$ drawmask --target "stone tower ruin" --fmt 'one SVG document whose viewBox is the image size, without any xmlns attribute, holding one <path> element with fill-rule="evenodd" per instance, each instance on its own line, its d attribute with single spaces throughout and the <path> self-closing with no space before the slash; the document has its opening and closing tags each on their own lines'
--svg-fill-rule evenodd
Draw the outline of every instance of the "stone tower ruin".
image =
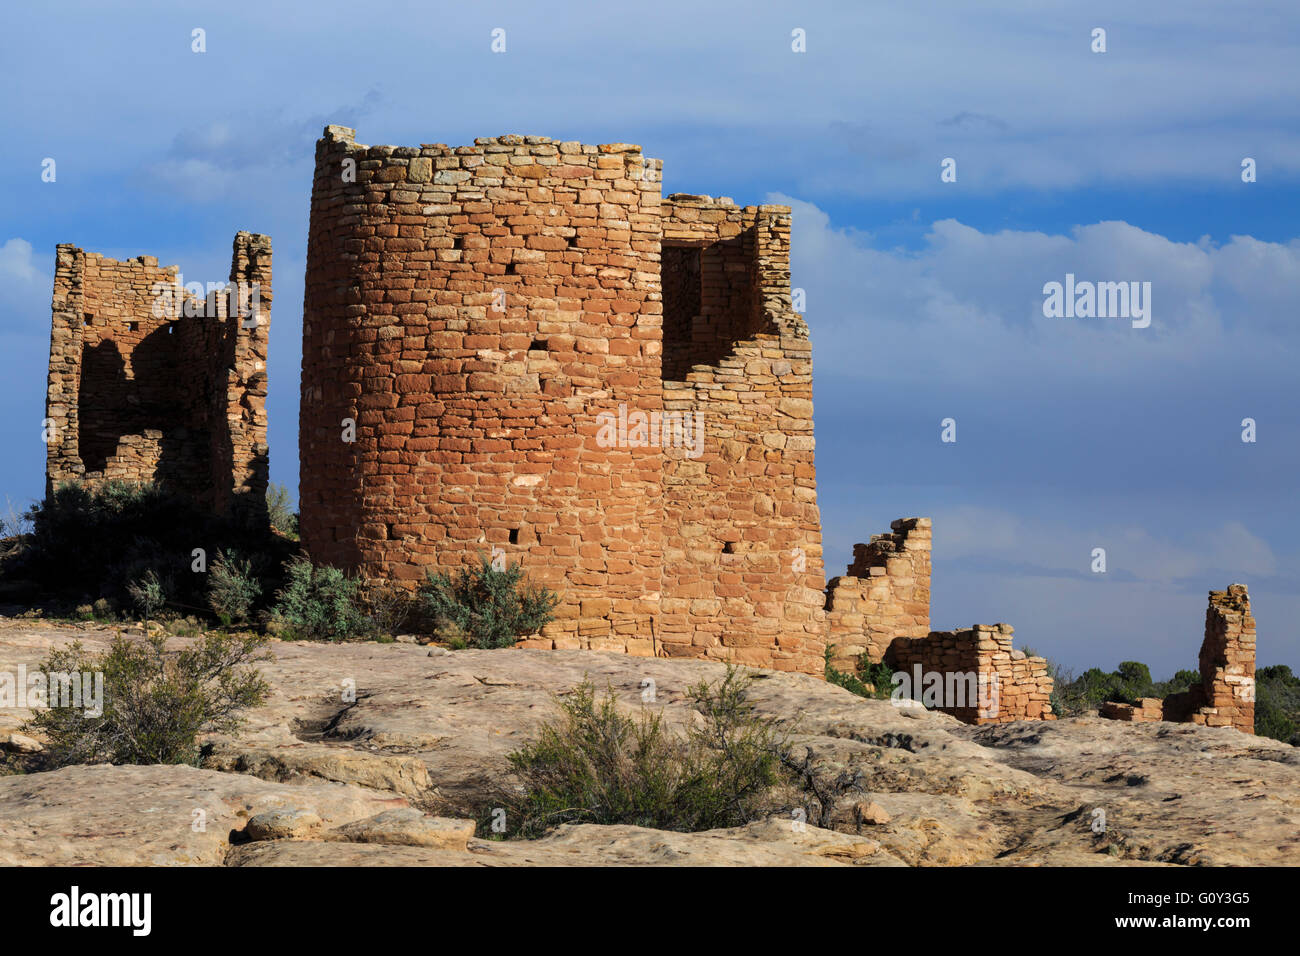
<svg viewBox="0 0 1300 956">
<path fill-rule="evenodd" d="M 269 455 L 266 436 L 267 353 L 271 302 L 271 244 L 268 236 L 239 232 L 234 239 L 230 282 L 221 290 L 200 297 L 185 289 L 176 266 L 159 267 L 157 257 L 141 256 L 121 262 L 65 244 L 57 246 L 46 408 L 46 495 L 64 481 L 92 487 L 114 479 L 158 483 L 217 514 L 265 521 Z"/>
<path fill-rule="evenodd" d="M 1255 718 L 1256 625 L 1247 588 L 1244 584 L 1230 584 L 1224 591 L 1210 591 L 1205 623 L 1204 637 L 1199 656 L 1200 681 L 1187 690 L 1161 698 L 1142 698 L 1135 704 L 1107 701 L 1100 706 L 1100 716 L 1129 722 L 1158 721 L 1183 722 L 1212 727 L 1229 727 L 1253 735 Z"/>
<path fill-rule="evenodd" d="M 635 654 L 708 658 L 821 675 L 825 639 L 822 547 L 814 468 L 811 349 L 807 327 L 793 310 L 789 280 L 790 209 L 773 205 L 738 207 L 728 198 L 661 193 L 660 163 L 629 144 L 592 145 L 519 135 L 480 139 L 472 146 L 364 146 L 347 127 L 329 126 L 317 145 L 305 289 L 300 437 L 301 539 L 314 561 L 358 572 L 370 581 L 419 583 L 429 568 L 455 567 L 492 552 L 522 563 L 532 580 L 559 592 L 557 618 L 531 646 L 622 650 Z"/>
</svg>

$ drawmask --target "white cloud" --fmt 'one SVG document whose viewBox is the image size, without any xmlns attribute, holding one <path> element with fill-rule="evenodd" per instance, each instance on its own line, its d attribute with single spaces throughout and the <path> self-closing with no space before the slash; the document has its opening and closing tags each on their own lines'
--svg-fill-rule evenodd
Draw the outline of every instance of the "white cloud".
<svg viewBox="0 0 1300 956">
<path fill-rule="evenodd" d="M 809 0 L 797 7 L 662 0 L 649 19 L 634 5 L 608 8 L 599 17 L 567 15 L 520 0 L 502 0 L 493 7 L 510 40 L 506 55 L 490 53 L 488 29 L 476 8 L 451 5 L 430 22 L 420 2 L 379 2 L 377 15 L 358 19 L 344 0 L 318 0 L 319 15 L 309 19 L 267 3 L 243 12 L 228 4 L 212 16 L 209 53 L 197 57 L 166 19 L 123 21 L 89 0 L 68 0 L 64 20 L 15 8 L 8 29 L 25 40 L 10 51 L 10 76 L 34 75 L 54 62 L 47 97 L 10 97 L 8 125 L 15 140 L 49 139 L 48 104 L 78 94 L 84 106 L 59 148 L 90 139 L 109 146 L 106 159 L 133 170 L 158 153 L 157 123 L 145 113 L 127 124 L 115 98 L 121 88 L 149 88 L 164 69 L 169 99 L 186 107 L 184 123 L 211 116 L 216 124 L 195 148 L 239 148 L 218 129 L 225 116 L 246 117 L 265 109 L 268 61 L 279 78 L 311 77 L 311 83 L 279 84 L 286 116 L 314 115 L 354 96 L 359 78 L 380 78 L 394 100 L 359 133 L 363 142 L 408 143 L 520 131 L 583 138 L 594 129 L 625 139 L 644 131 L 671 130 L 646 148 L 657 158 L 678 144 L 672 164 L 694 164 L 701 172 L 768 178 L 779 169 L 806 195 L 939 196 L 939 160 L 950 155 L 959 160 L 959 189 L 1062 188 L 1105 183 L 1128 187 L 1189 181 L 1239 185 L 1239 159 L 1252 154 L 1267 178 L 1300 172 L 1300 135 L 1294 122 L 1293 42 L 1300 14 L 1289 0 L 1256 0 L 1246 14 L 1213 5 L 1135 5 L 1127 0 L 1097 0 L 1084 10 L 1044 14 L 1040 0 L 975 5 L 959 0 L 888 6 Z M 465 75 L 475 84 L 428 107 L 428 90 Z M 1090 30 L 1106 23 L 1110 52 L 1090 53 Z M 796 25 L 807 30 L 807 53 L 790 52 L 790 30 Z M 682 145 L 687 127 L 699 137 Z M 115 83 L 97 82 L 111 70 Z"/>
<path fill-rule="evenodd" d="M 894 381 L 941 377 L 948 382 L 1031 381 L 1046 376 L 1054 381 L 1184 377 L 1195 367 L 1223 373 L 1225 362 L 1273 364 L 1294 353 L 1300 333 L 1291 318 L 1300 288 L 1300 242 L 1279 244 L 1236 235 L 1226 244 L 1176 242 L 1124 222 L 1112 221 L 1076 226 L 1068 236 L 1009 230 L 988 234 L 950 218 L 932 223 L 919 252 L 875 248 L 871 234 L 836 227 L 822 209 L 789 196 L 769 193 L 768 200 L 793 207 L 792 283 L 807 290 L 807 314 L 821 372 L 860 375 L 864 358 L 889 357 L 871 363 L 873 373 Z M 1125 319 L 1064 319 L 1043 317 L 1044 283 L 1064 281 L 1067 272 L 1082 280 L 1151 282 L 1152 327 L 1137 330 Z M 918 340 L 927 343 L 924 367 L 912 361 Z"/>
<path fill-rule="evenodd" d="M 29 337 L 33 336 L 48 337 L 50 320 L 50 304 L 53 278 L 52 273 L 42 266 L 30 242 L 21 238 L 10 238 L 0 246 L 0 321 L 0 335 Z"/>
<path fill-rule="evenodd" d="M 41 275 L 33 260 L 33 248 L 30 242 L 20 238 L 10 238 L 0 248 L 0 282 L 28 284 L 34 281 Z"/>
</svg>

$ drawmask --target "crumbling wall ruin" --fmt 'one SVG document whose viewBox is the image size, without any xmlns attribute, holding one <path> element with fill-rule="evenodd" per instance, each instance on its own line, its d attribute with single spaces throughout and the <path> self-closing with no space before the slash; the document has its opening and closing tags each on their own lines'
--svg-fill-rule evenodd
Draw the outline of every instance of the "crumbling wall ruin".
<svg viewBox="0 0 1300 956">
<path fill-rule="evenodd" d="M 832 579 L 826 587 L 825 602 L 828 642 L 833 647 L 831 665 L 842 672 L 853 673 L 862 657 L 873 664 L 883 662 L 904 676 L 904 695 L 970 723 L 1002 722 L 1025 719 L 1052 719 L 1050 701 L 1052 685 L 1045 659 L 1026 655 L 1011 646 L 1012 627 L 1002 624 L 952 631 L 930 631 L 930 609 L 932 522 L 929 518 L 917 517 L 892 521 L 890 533 L 873 535 L 868 543 L 854 546 L 854 560 L 844 575 Z M 938 695 L 926 690 L 938 686 Z"/>
<path fill-rule="evenodd" d="M 218 513 L 264 519 L 268 464 L 266 437 L 266 364 L 271 302 L 271 247 L 269 237 L 241 232 L 234 239 L 230 283 L 235 295 L 213 294 L 200 300 L 182 288 L 177 267 L 159 267 L 156 257 L 142 256 L 121 262 L 65 244 L 57 246 L 45 426 L 47 446 L 46 492 L 67 481 L 93 486 L 114 479 L 157 482 Z"/>
<path fill-rule="evenodd" d="M 1006 624 L 975 626 L 969 629 L 931 633 L 922 638 L 899 637 L 891 644 L 886 654 L 886 661 L 897 671 L 908 675 L 913 699 L 924 700 L 926 675 L 933 673 L 942 677 L 942 691 L 933 708 L 950 714 L 965 722 L 975 724 L 998 723 L 1020 720 L 1054 720 L 1050 701 L 1053 684 L 1045 658 L 1029 656 L 1012 647 L 1013 628 Z"/>
<path fill-rule="evenodd" d="M 481 139 L 466 147 L 359 146 L 352 130 L 331 125 L 317 145 L 306 280 L 300 440 L 302 539 L 314 560 L 413 587 L 431 567 L 455 567 L 493 549 L 561 596 L 555 620 L 524 646 L 577 647 L 720 659 L 821 675 L 824 635 L 820 525 L 812 460 L 811 353 L 805 324 L 790 308 L 789 209 L 686 196 L 661 197 L 659 163 L 629 144 L 589 145 L 516 135 Z"/>
<path fill-rule="evenodd" d="M 833 578 L 827 586 L 825 607 L 830 643 L 833 647 L 832 665 L 841 670 L 850 673 L 864 653 L 872 663 L 882 661 L 892 642 L 899 637 L 923 638 L 930 633 L 930 598 L 932 526 L 930 518 L 907 518 L 891 522 L 891 533 L 872 535 L 869 543 L 854 545 L 854 562 L 848 566 L 846 575 Z"/>
<path fill-rule="evenodd" d="M 1254 734 L 1256 647 L 1256 627 L 1245 585 L 1233 584 L 1223 591 L 1211 591 L 1206 615 L 1205 634 L 1199 657 L 1200 682 L 1187 691 L 1160 698 L 1144 698 L 1136 705 L 1106 701 L 1100 708 L 1100 716 L 1123 721 L 1155 721 L 1188 722 L 1209 727 L 1232 727 L 1244 733 Z"/>
</svg>

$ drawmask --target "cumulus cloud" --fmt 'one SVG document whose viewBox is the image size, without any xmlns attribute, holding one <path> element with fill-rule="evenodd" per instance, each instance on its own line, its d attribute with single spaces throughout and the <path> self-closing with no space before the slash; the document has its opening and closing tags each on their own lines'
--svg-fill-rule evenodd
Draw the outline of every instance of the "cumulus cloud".
<svg viewBox="0 0 1300 956">
<path fill-rule="evenodd" d="M 0 245 L 0 312 L 6 317 L 2 334 L 28 336 L 48 333 L 50 295 L 52 287 L 52 274 L 39 260 L 30 242 L 21 238 L 10 238 Z"/>
<path fill-rule="evenodd" d="M 31 283 L 39 277 L 40 273 L 33 260 L 33 248 L 30 242 L 20 238 L 10 238 L 0 248 L 0 282 L 7 284 L 13 282 L 25 284 Z"/>
<path fill-rule="evenodd" d="M 1293 320 L 1300 244 L 1233 235 L 1227 242 L 1180 242 L 1122 221 L 1081 224 L 1060 234 L 1026 230 L 982 231 L 952 218 L 918 225 L 918 243 L 898 249 L 868 231 L 840 226 L 817 204 L 772 194 L 794 209 L 792 283 L 805 289 L 815 357 L 819 480 L 829 566 L 895 517 L 923 514 L 934 518 L 933 625 L 941 628 L 1009 620 L 1030 643 L 1082 667 L 1136 656 L 1169 671 L 1194 656 L 1205 591 L 1239 580 L 1250 585 L 1270 661 L 1293 659 L 1300 645 L 1286 621 L 1300 600 L 1293 483 L 1283 478 L 1299 468 L 1293 373 L 1300 333 Z M 1081 279 L 1151 281 L 1155 315 L 1150 329 L 1135 329 L 1125 320 L 1044 318 L 1042 285 L 1071 272 Z M 1239 421 L 1248 413 L 1270 429 L 1259 445 L 1241 442 Z M 940 418 L 958 419 L 958 443 L 940 444 Z M 1106 550 L 1106 574 L 1091 571 L 1094 548 Z"/>
<path fill-rule="evenodd" d="M 1228 355 L 1257 355 L 1271 364 L 1282 350 L 1293 354 L 1299 334 L 1286 307 L 1300 291 L 1300 242 L 1272 243 L 1237 235 L 1224 244 L 1177 242 L 1124 222 L 1111 221 L 1075 226 L 1068 236 L 1015 230 L 984 232 L 950 218 L 931 223 L 918 251 L 878 248 L 870 234 L 832 224 L 828 215 L 814 204 L 777 193 L 767 199 L 793 207 L 792 283 L 805 289 L 815 345 L 830 346 L 819 352 L 822 371 L 853 372 L 859 355 L 914 352 L 920 335 L 930 344 L 924 374 L 961 382 L 996 375 L 1072 378 L 1185 375 L 1188 365 L 1218 363 Z M 1043 285 L 1063 281 L 1068 273 L 1078 282 L 1150 282 L 1153 320 L 1149 329 L 1134 329 L 1127 319 L 1045 318 Z M 907 363 L 885 363 L 878 370 L 888 378 L 916 378 L 921 371 Z"/>
<path fill-rule="evenodd" d="M 595 17 L 563 16 L 520 0 L 501 0 L 493 9 L 510 42 L 504 56 L 490 53 L 488 27 L 473 6 L 451 5 L 429 22 L 419 2 L 376 2 L 372 18 L 356 18 L 346 0 L 318 0 L 319 15 L 308 20 L 270 3 L 245 11 L 227 3 L 209 11 L 210 52 L 196 57 L 166 19 L 112 17 L 91 0 L 69 0 L 62 21 L 37 8 L 9 12 L 11 34 L 25 40 L 8 52 L 11 76 L 31 75 L 54 63 L 49 98 L 11 97 L 8 124 L 19 141 L 47 128 L 48 104 L 76 91 L 88 103 L 67 141 L 110 141 L 123 168 L 142 168 L 157 145 L 156 118 L 143 111 L 130 129 L 119 110 L 107 108 L 116 88 L 147 89 L 163 71 L 170 101 L 187 105 L 185 127 L 195 126 L 193 115 L 249 117 L 242 139 L 260 144 L 289 130 L 265 122 L 266 72 L 232 58 L 232 37 L 249 64 L 275 63 L 277 78 L 311 77 L 311 83 L 277 84 L 286 117 L 313 116 L 354 96 L 358 83 L 379 76 L 398 102 L 375 119 L 367 142 L 416 142 L 513 131 L 580 137 L 664 131 L 651 156 L 678 145 L 677 160 L 710 178 L 768 180 L 778 169 L 801 195 L 937 196 L 940 158 L 958 159 L 961 189 L 1057 188 L 1104 184 L 1231 183 L 1243 155 L 1257 156 L 1273 177 L 1300 173 L 1300 143 L 1290 77 L 1300 12 L 1287 0 L 1259 0 L 1246 16 L 1206 9 L 1145 9 L 1124 0 L 1097 0 L 1084 11 L 1045 15 L 1038 0 L 1012 0 L 976 6 L 957 0 L 888 7 L 811 0 L 785 12 L 748 4 L 663 0 L 648 21 L 629 5 Z M 473 76 L 463 95 L 441 96 L 430 110 L 429 90 Z M 1111 48 L 1103 55 L 1090 52 L 1091 28 L 1105 22 Z M 791 52 L 794 27 L 807 31 L 807 53 Z M 106 88 L 97 81 L 110 66 L 118 82 Z"/>
</svg>

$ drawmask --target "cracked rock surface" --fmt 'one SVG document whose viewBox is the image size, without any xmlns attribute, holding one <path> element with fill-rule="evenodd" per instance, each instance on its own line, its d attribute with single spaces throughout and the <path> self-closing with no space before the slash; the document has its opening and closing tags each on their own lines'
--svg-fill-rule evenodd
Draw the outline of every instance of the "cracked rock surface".
<svg viewBox="0 0 1300 956">
<path fill-rule="evenodd" d="M 1300 749 L 1229 729 L 1084 718 L 971 727 L 945 715 L 860 698 L 808 676 L 757 671 L 751 694 L 759 712 L 787 722 L 800 788 L 783 794 L 807 816 L 805 826 L 779 815 L 735 829 L 686 834 L 631 827 L 568 825 L 537 841 L 499 841 L 467 828 L 490 795 L 512 785 L 506 758 L 555 714 L 555 696 L 569 692 L 586 677 L 634 712 L 652 683 L 655 709 L 675 728 L 694 719 L 686 688 L 724 674 L 721 664 L 584 651 L 511 650 L 439 652 L 406 643 L 337 645 L 271 642 L 272 659 L 260 665 L 274 691 L 238 739 L 213 737 L 201 768 L 96 766 L 0 777 L 0 864 L 251 865 L 1057 865 L 1300 865 Z M 111 630 L 0 622 L 0 670 L 34 669 L 50 650 L 80 638 L 91 650 L 107 646 Z M 248 832 L 251 817 L 271 813 L 288 828 Z M 14 732 L 28 711 L 0 711 L 0 736 Z"/>
</svg>

